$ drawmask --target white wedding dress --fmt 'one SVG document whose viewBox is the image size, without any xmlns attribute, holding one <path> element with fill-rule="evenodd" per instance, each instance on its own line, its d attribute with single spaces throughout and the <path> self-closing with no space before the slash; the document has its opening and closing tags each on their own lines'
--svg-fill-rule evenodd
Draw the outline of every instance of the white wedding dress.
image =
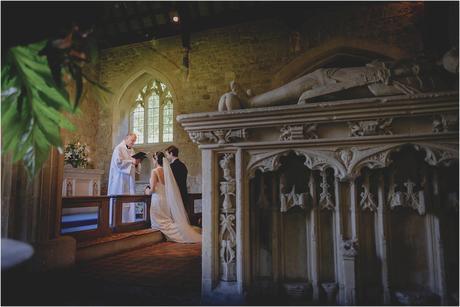
<svg viewBox="0 0 460 307">
<path fill-rule="evenodd" d="M 160 230 L 166 237 L 170 241 L 181 243 L 192 243 L 201 242 L 201 236 L 190 224 L 184 207 L 179 189 L 167 159 L 163 157 L 164 185 L 159 181 L 156 185 L 156 189 L 151 198 L 150 218 L 151 220 L 152 229 Z"/>
</svg>

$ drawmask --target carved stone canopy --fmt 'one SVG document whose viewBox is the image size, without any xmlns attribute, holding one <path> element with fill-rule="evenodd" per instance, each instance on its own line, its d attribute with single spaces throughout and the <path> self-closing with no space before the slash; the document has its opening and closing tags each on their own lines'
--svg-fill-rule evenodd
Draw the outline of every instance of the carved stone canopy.
<svg viewBox="0 0 460 307">
<path fill-rule="evenodd" d="M 258 154 L 252 156 L 248 164 L 247 168 L 252 177 L 257 169 L 264 172 L 277 170 L 280 166 L 280 158 L 287 155 L 291 152 L 305 157 L 305 165 L 312 170 L 323 170 L 329 168 L 333 168 L 335 176 L 342 180 L 353 179 L 360 175 L 361 169 L 365 167 L 371 169 L 388 167 L 392 161 L 388 158 L 392 152 L 398 151 L 402 148 L 408 146 L 412 147 L 417 150 L 425 152 L 425 162 L 432 166 L 443 165 L 448 165 L 454 160 L 458 160 L 458 146 L 446 144 L 408 143 L 402 143 L 398 144 L 394 144 L 371 147 L 361 147 L 341 148 L 334 150 L 312 150 L 301 148 L 289 150 L 274 150 Z"/>
</svg>

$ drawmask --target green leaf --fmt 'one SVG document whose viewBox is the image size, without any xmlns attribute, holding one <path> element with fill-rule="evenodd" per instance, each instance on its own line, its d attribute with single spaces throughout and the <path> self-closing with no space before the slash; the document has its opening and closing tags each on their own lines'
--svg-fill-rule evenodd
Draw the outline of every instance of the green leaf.
<svg viewBox="0 0 460 307">
<path fill-rule="evenodd" d="M 75 129 L 69 121 L 61 112 L 66 111 L 74 112 L 72 104 L 62 90 L 54 82 L 46 58 L 38 55 L 45 45 L 46 41 L 30 45 L 14 47 L 7 52 L 1 69 L 2 75 L 1 79 L 2 93 L 1 105 L 2 133 L 2 145 L 3 153 L 12 152 L 15 161 L 23 160 L 25 168 L 31 177 L 35 176 L 48 157 L 52 145 L 60 147 L 62 143 L 60 133 L 60 128 Z"/>
</svg>

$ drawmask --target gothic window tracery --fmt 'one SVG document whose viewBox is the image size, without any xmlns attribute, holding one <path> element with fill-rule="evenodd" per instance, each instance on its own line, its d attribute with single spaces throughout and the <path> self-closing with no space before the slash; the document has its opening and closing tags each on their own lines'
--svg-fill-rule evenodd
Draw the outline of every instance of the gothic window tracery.
<svg viewBox="0 0 460 307">
<path fill-rule="evenodd" d="M 169 142 L 173 142 L 173 97 L 171 92 L 167 85 L 158 80 L 151 80 L 140 90 L 136 97 L 134 107 L 130 114 L 130 130 L 137 134 L 137 139 L 136 144 L 152 144 Z"/>
</svg>

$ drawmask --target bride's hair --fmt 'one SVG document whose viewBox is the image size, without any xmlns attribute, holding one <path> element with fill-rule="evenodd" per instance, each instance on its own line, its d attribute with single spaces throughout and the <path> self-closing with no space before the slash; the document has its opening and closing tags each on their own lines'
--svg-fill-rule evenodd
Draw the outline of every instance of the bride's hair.
<svg viewBox="0 0 460 307">
<path fill-rule="evenodd" d="M 158 164 L 158 165 L 163 166 L 163 159 L 165 156 L 163 152 L 159 151 L 155 153 L 155 158 Z"/>
</svg>

